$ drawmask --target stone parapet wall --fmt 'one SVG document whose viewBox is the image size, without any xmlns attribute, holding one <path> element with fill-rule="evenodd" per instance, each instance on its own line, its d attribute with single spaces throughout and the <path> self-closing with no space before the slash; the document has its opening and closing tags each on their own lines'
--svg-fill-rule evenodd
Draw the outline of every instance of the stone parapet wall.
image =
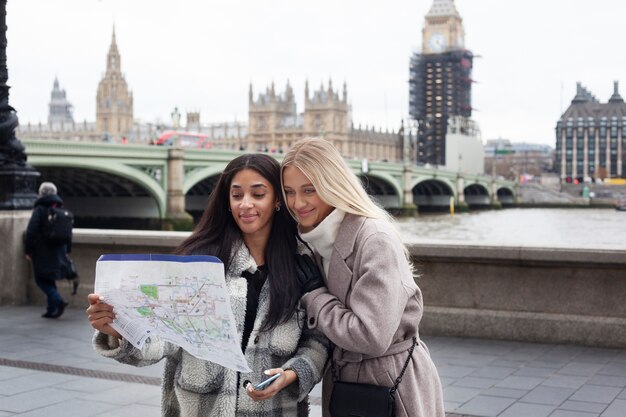
<svg viewBox="0 0 626 417">
<path fill-rule="evenodd" d="M 31 210 L 9 210 L 5 211 L 0 211 L 0 236 L 2 240 L 0 252 L 0 305 L 16 305 L 23 304 L 27 301 L 26 282 L 32 282 L 30 264 L 26 261 L 24 251 L 24 241 L 23 236 L 31 216 Z"/>
<path fill-rule="evenodd" d="M 420 330 L 423 334 L 529 341 L 548 343 L 571 343 L 595 346 L 626 347 L 626 247 L 593 248 L 516 246 L 497 244 L 480 244 L 463 242 L 422 240 L 408 246 L 420 276 L 416 279 L 424 295 L 425 311 Z M 106 253 L 170 253 L 189 233 L 181 232 L 75 229 L 72 256 L 80 273 L 81 283 L 77 296 L 69 295 L 70 287 L 64 282 L 59 283 L 61 288 L 74 307 L 82 308 L 86 306 L 86 295 L 93 290 L 95 263 L 100 255 Z M 44 305 L 42 294 L 29 278 L 27 303 Z"/>
<path fill-rule="evenodd" d="M 623 299 L 626 292 L 626 247 L 612 247 L 596 248 L 493 245 L 462 242 L 423 241 L 409 246 L 420 276 L 417 280 L 423 292 L 426 308 L 420 331 L 425 334 L 558 343 L 573 343 L 595 346 L 626 347 L 626 304 Z"/>
</svg>

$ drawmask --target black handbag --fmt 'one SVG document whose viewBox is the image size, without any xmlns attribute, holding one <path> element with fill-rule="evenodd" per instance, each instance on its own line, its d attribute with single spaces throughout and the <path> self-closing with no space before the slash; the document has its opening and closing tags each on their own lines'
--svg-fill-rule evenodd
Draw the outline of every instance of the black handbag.
<svg viewBox="0 0 626 417">
<path fill-rule="evenodd" d="M 66 258 L 65 263 L 63 266 L 64 272 L 64 276 L 67 280 L 71 281 L 72 289 L 71 295 L 77 295 L 77 290 L 80 284 L 77 270 L 75 265 L 69 254 L 66 254 Z"/>
<path fill-rule="evenodd" d="M 332 417 L 395 417 L 395 393 L 400 383 L 412 356 L 415 347 L 417 343 L 416 337 L 413 337 L 413 343 L 409 350 L 409 354 L 407 359 L 400 374 L 392 387 L 388 387 L 366 384 L 342 382 L 338 381 L 337 372 L 334 361 L 332 363 L 332 369 L 334 384 L 330 401 L 330 412 Z"/>
<path fill-rule="evenodd" d="M 65 278 L 70 280 L 73 279 L 77 278 L 78 275 L 76 267 L 73 261 L 68 254 L 66 254 L 65 271 Z"/>
</svg>

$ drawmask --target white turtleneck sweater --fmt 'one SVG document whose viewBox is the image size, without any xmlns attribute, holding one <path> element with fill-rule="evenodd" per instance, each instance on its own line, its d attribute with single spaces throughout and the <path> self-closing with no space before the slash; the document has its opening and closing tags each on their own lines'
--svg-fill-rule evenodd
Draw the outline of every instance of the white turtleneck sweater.
<svg viewBox="0 0 626 417">
<path fill-rule="evenodd" d="M 321 257 L 324 270 L 326 277 L 328 274 L 330 258 L 333 250 L 333 246 L 337 236 L 339 228 L 345 216 L 345 212 L 337 208 L 335 208 L 327 217 L 312 230 L 306 233 L 301 233 L 301 238 L 311 246 L 315 253 L 319 254 Z"/>
</svg>

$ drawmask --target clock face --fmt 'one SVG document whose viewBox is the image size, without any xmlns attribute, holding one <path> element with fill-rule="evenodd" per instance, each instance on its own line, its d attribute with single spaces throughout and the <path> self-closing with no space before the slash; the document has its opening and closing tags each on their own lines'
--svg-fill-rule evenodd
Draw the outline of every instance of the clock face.
<svg viewBox="0 0 626 417">
<path fill-rule="evenodd" d="M 444 51 L 446 47 L 446 40 L 443 34 L 439 33 L 433 33 L 430 37 L 428 41 L 428 45 L 430 49 L 431 52 L 438 53 Z"/>
</svg>

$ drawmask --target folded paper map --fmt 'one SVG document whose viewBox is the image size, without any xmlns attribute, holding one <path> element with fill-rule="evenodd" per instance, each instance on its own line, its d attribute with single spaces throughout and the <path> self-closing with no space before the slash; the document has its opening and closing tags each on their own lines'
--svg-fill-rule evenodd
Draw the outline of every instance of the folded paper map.
<svg viewBox="0 0 626 417">
<path fill-rule="evenodd" d="M 150 337 L 158 337 L 179 346 L 192 355 L 241 372 L 251 372 L 240 346 L 225 280 L 223 263 L 214 256 L 187 256 L 144 254 L 107 254 L 100 257 L 96 265 L 95 292 L 101 296 L 105 302 L 113 306 L 116 314 L 112 327 L 140 350 Z"/>
</svg>

